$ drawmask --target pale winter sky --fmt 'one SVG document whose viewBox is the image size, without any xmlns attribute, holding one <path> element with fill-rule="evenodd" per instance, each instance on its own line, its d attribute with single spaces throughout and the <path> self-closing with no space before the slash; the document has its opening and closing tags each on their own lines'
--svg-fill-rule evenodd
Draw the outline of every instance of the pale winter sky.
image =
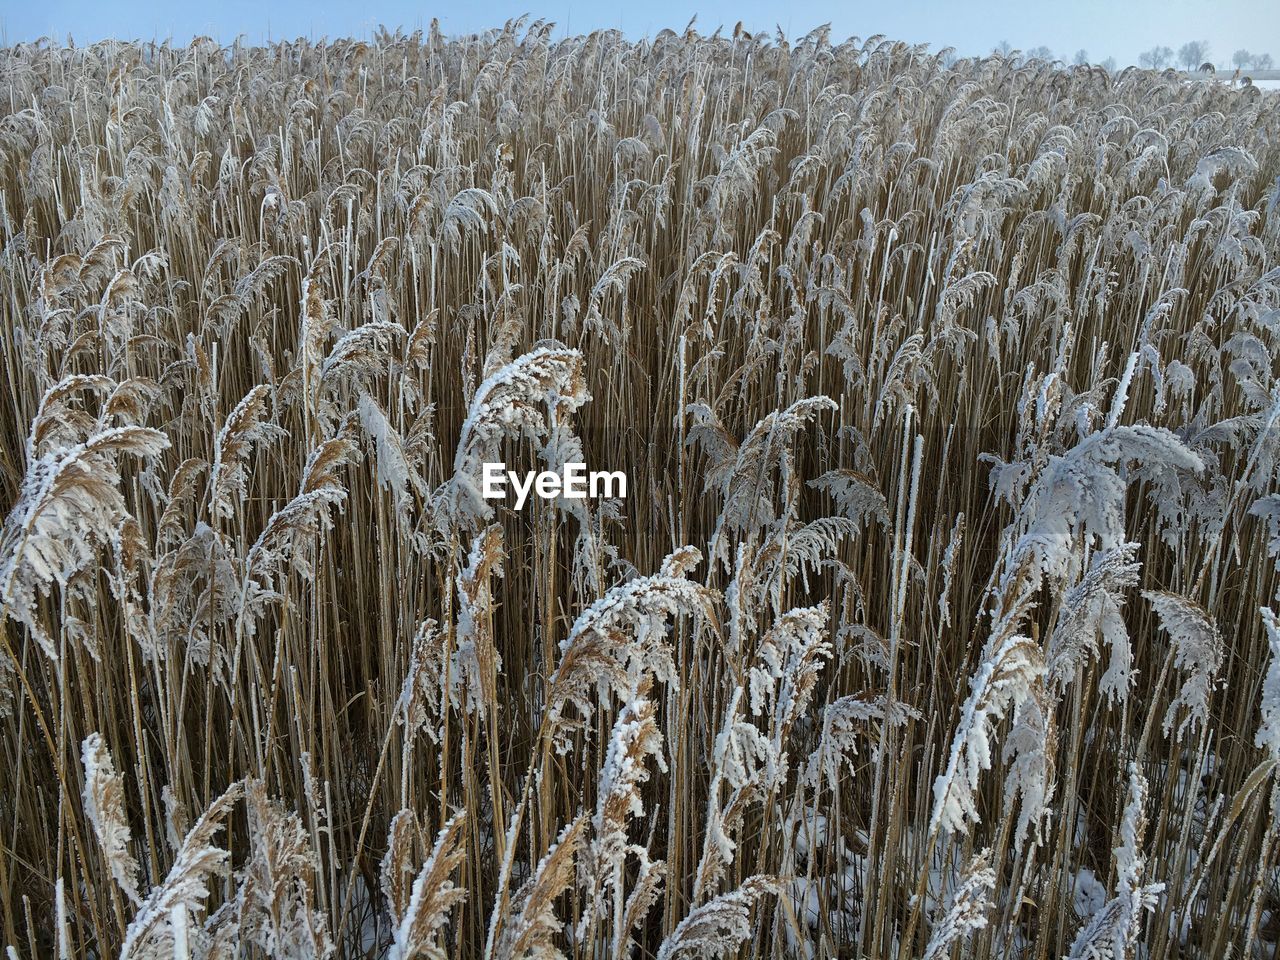
<svg viewBox="0 0 1280 960">
<path fill-rule="evenodd" d="M 183 0 L 0 0 L 0 40 L 10 44 L 48 36 L 64 41 L 69 33 L 79 44 L 106 38 L 172 39 L 181 43 L 204 33 L 226 43 L 241 33 L 251 42 L 296 37 L 367 36 L 378 24 L 414 30 L 438 16 L 445 34 L 462 34 L 501 25 L 505 19 L 527 13 L 556 22 L 556 36 L 604 27 L 619 28 L 632 37 L 650 36 L 667 26 L 680 31 L 695 12 L 702 32 L 742 21 L 748 29 L 772 31 L 777 24 L 792 38 L 828 21 L 833 25 L 833 37 L 885 35 L 895 39 L 955 47 L 961 55 L 984 54 L 1003 39 L 1023 51 L 1043 44 L 1066 61 L 1083 47 L 1095 62 L 1114 57 L 1121 66 L 1135 61 L 1140 52 L 1158 44 L 1176 49 L 1187 40 L 1208 40 L 1212 60 L 1223 63 L 1240 47 L 1280 57 L 1280 2 L 1276 0 L 1056 0 L 805 0 L 661 0 L 615 5 L 569 0 L 476 0 L 429 6 L 403 0 L 275 0 L 216 0 L 208 4 Z"/>
</svg>

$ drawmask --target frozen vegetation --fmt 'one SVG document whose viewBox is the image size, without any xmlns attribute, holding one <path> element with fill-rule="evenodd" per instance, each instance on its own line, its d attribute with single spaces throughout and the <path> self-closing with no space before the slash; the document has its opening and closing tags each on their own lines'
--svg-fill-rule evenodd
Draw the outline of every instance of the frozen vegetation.
<svg viewBox="0 0 1280 960">
<path fill-rule="evenodd" d="M 0 404 L 0 929 L 10 957 L 247 958 L 1171 958 L 1273 957 L 1280 934 L 1280 376 L 1280 94 L 1157 72 L 953 56 L 884 40 L 665 31 L 638 43 L 608 32 L 553 41 L 549 24 L 520 22 L 468 39 L 381 33 L 372 43 L 18 45 L 0 50 L 0 357 L 7 386 Z M 560 477 L 570 464 L 627 474 L 627 497 L 485 498 L 485 463 Z"/>
</svg>

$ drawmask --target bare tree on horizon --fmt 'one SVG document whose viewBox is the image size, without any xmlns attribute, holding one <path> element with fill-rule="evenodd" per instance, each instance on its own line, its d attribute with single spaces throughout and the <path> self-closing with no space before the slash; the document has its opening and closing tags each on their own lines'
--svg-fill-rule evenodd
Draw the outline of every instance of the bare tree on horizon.
<svg viewBox="0 0 1280 960">
<path fill-rule="evenodd" d="M 1196 70 L 1199 66 L 1208 61 L 1210 53 L 1210 46 L 1207 41 L 1200 40 L 1196 41 L 1189 41 L 1181 46 L 1178 53 L 1178 61 L 1187 71 Z"/>
</svg>

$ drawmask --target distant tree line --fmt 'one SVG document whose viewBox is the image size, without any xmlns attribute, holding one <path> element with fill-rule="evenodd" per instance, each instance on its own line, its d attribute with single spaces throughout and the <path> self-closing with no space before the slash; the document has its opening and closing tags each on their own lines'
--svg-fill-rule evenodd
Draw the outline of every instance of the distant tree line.
<svg viewBox="0 0 1280 960">
<path fill-rule="evenodd" d="M 1170 46 L 1156 45 L 1138 56 L 1138 65 L 1146 69 L 1160 70 L 1177 65 L 1188 71 L 1193 71 L 1207 65 L 1211 67 L 1209 42 L 1200 40 L 1186 42 L 1175 52 Z M 1054 52 L 1047 46 L 1038 46 L 1023 52 L 1014 49 L 1007 40 L 1003 40 L 993 48 L 993 54 L 1010 59 L 1023 60 L 1038 59 L 1052 62 L 1055 58 Z M 1244 49 L 1239 49 L 1231 56 L 1231 63 L 1239 70 L 1252 69 L 1262 71 L 1274 69 L 1274 60 L 1269 53 L 1256 54 Z M 1082 48 L 1075 53 L 1071 62 L 1076 65 L 1088 65 L 1092 63 L 1087 50 Z M 1116 70 L 1115 58 L 1108 58 L 1098 64 L 1110 71 Z"/>
<path fill-rule="evenodd" d="M 1138 64 L 1144 68 L 1159 70 L 1175 65 L 1189 71 L 1197 70 L 1206 65 L 1212 65 L 1210 58 L 1210 47 L 1207 41 L 1188 41 L 1177 50 L 1176 57 L 1172 47 L 1157 45 L 1139 55 Z M 1270 70 L 1274 68 L 1274 61 L 1271 55 L 1267 53 L 1254 54 L 1245 49 L 1239 49 L 1232 55 L 1231 62 L 1238 69 Z"/>
<path fill-rule="evenodd" d="M 1254 54 L 1245 49 L 1239 49 L 1232 55 L 1232 63 L 1239 69 L 1269 70 L 1274 69 L 1274 62 L 1272 57 L 1269 53 Z"/>
</svg>

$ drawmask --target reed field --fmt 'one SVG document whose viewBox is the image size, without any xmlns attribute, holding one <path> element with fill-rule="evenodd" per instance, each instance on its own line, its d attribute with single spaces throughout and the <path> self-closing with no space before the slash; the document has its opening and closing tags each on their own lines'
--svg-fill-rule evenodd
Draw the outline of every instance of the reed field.
<svg viewBox="0 0 1280 960">
<path fill-rule="evenodd" d="M 1280 932 L 1280 93 L 1159 74 L 954 55 L 886 40 L 718 31 L 553 38 L 551 24 L 521 20 L 474 37 L 379 32 L 372 42 L 18 44 L 0 49 L 0 508 L 0 918 L 8 960 L 43 958 L 926 958 L 1273 958 Z M 523 473 L 574 464 L 627 474 L 626 497 L 485 499 L 481 472 L 492 461 Z"/>
</svg>

